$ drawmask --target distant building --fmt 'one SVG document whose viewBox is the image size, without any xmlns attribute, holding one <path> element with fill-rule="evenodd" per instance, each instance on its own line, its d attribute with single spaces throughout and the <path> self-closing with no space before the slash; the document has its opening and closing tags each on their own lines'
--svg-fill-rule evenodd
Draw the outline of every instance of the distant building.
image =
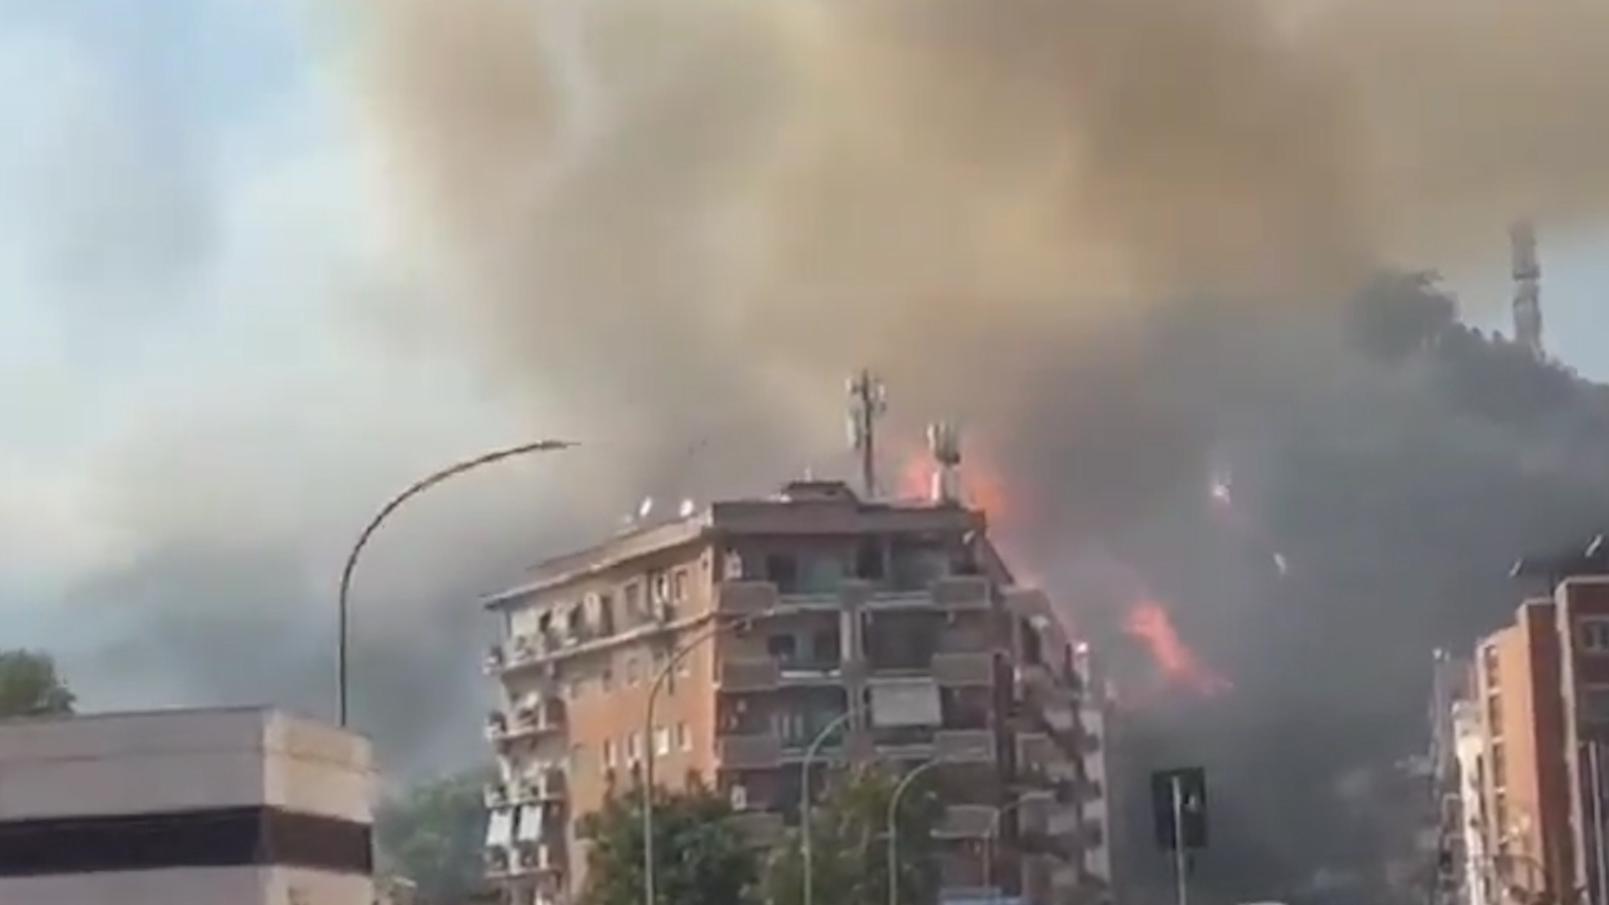
<svg viewBox="0 0 1609 905">
<path fill-rule="evenodd" d="M 1460 700 L 1452 703 L 1453 744 L 1457 766 L 1457 785 L 1459 805 L 1456 809 L 1457 821 L 1448 837 L 1449 846 L 1446 866 L 1455 881 L 1453 900 L 1468 905 L 1486 905 L 1495 901 L 1491 888 L 1491 868 L 1483 830 L 1489 819 L 1484 810 L 1485 761 L 1488 749 L 1480 706 L 1474 700 Z"/>
<path fill-rule="evenodd" d="M 0 722 L 0 904 L 28 905 L 370 905 L 375 895 L 371 878 L 371 755 L 365 739 L 332 727 L 265 709 L 222 709 L 96 715 Z"/>
<path fill-rule="evenodd" d="M 1560 794 L 1568 796 L 1571 832 L 1568 864 L 1574 868 L 1574 888 L 1585 890 L 1592 902 L 1603 902 L 1609 894 L 1609 770 L 1609 575 L 1577 576 L 1560 581 L 1554 591 L 1557 637 L 1562 640 L 1562 755 L 1566 766 Z"/>
<path fill-rule="evenodd" d="M 489 790 L 488 875 L 516 905 L 571 903 L 584 882 L 585 842 L 576 832 L 578 819 L 638 782 L 651 755 L 655 783 L 672 788 L 702 781 L 729 798 L 748 839 L 771 845 L 798 815 L 805 746 L 840 718 L 850 731 L 827 738 L 811 775 L 818 792 L 849 762 L 881 761 L 902 770 L 936 757 L 950 762 L 935 769 L 944 802 L 938 870 L 946 900 L 1007 898 L 1036 904 L 1111 900 L 1102 726 L 1103 704 L 1090 698 L 1090 663 L 1075 652 L 1042 592 L 1019 587 L 987 537 L 984 515 L 946 498 L 911 503 L 864 500 L 838 481 L 803 481 L 770 498 L 716 502 L 707 511 L 631 532 L 538 566 L 528 581 L 485 601 L 502 618 L 504 637 L 487 661 L 504 701 L 487 724 L 502 776 Z M 651 725 L 645 725 L 646 706 L 657 677 L 664 677 Z"/>
</svg>

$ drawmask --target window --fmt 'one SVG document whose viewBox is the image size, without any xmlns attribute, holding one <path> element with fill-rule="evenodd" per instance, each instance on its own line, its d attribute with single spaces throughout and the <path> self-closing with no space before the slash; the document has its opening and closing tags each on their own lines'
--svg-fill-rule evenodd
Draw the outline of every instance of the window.
<svg viewBox="0 0 1609 905">
<path fill-rule="evenodd" d="M 1502 735 L 1502 717 L 1501 698 L 1496 695 L 1489 695 L 1488 700 L 1487 713 L 1488 731 L 1491 736 L 1498 737 Z"/>
<path fill-rule="evenodd" d="M 569 683 L 569 696 L 571 700 L 576 701 L 580 700 L 583 696 L 585 691 L 585 679 L 581 677 L 577 677 Z"/>
<path fill-rule="evenodd" d="M 641 732 L 633 732 L 629 737 L 627 748 L 627 757 L 630 762 L 635 762 L 640 760 L 642 756 L 643 737 Z"/>
<path fill-rule="evenodd" d="M 688 569 L 684 568 L 678 568 L 673 575 L 672 595 L 671 599 L 676 602 L 681 602 L 687 600 L 689 578 Z"/>
<path fill-rule="evenodd" d="M 1506 786 L 1506 762 L 1503 743 L 1495 741 L 1491 746 L 1490 761 L 1492 780 L 1494 788 L 1501 789 Z M 1499 807 L 1501 807 L 1501 798 L 1498 799 Z M 1503 821 L 1499 820 L 1500 826 Z"/>
<path fill-rule="evenodd" d="M 616 618 L 614 608 L 614 599 L 612 595 L 606 593 L 599 596 L 599 631 L 605 635 L 612 635 L 616 630 Z"/>
<path fill-rule="evenodd" d="M 604 766 L 608 768 L 614 768 L 617 764 L 615 743 L 610 739 L 605 739 L 602 744 L 602 757 Z"/>
<path fill-rule="evenodd" d="M 634 687 L 638 685 L 641 679 L 641 667 L 637 657 L 634 655 L 627 655 L 625 662 L 625 679 L 628 686 Z"/>
<path fill-rule="evenodd" d="M 837 665 L 841 660 L 841 644 L 840 633 L 837 628 L 816 630 L 812 638 L 812 656 L 815 663 L 823 665 Z"/>
<path fill-rule="evenodd" d="M 600 672 L 600 687 L 602 692 L 609 693 L 613 690 L 614 681 L 613 670 L 611 666 L 605 665 Z"/>
<path fill-rule="evenodd" d="M 665 572 L 661 571 L 650 574 L 650 586 L 652 590 L 652 603 L 661 604 L 670 602 L 671 589 L 670 578 Z"/>
<path fill-rule="evenodd" d="M 1578 644 L 1583 651 L 1591 653 L 1609 653 L 1609 618 L 1582 618 L 1578 624 Z"/>
<path fill-rule="evenodd" d="M 884 575 L 884 561 L 883 546 L 881 540 L 877 538 L 867 538 L 862 540 L 857 550 L 856 559 L 855 573 L 858 578 L 870 581 L 874 581 L 882 579 Z"/>
<path fill-rule="evenodd" d="M 664 756 L 669 754 L 671 749 L 671 732 L 669 727 L 660 726 L 655 728 L 654 733 L 654 749 L 656 756 Z"/>
<path fill-rule="evenodd" d="M 676 731 L 678 748 L 684 752 L 692 752 L 692 738 L 689 728 L 685 722 L 677 723 Z"/>
<path fill-rule="evenodd" d="M 632 581 L 625 585 L 622 592 L 623 609 L 625 617 L 634 619 L 642 617 L 646 612 L 643 605 L 642 583 L 638 581 Z"/>
<path fill-rule="evenodd" d="M 1482 663 L 1486 678 L 1486 684 L 1489 689 L 1498 687 L 1499 683 L 1498 656 L 1495 644 L 1489 644 L 1482 649 Z"/>
<path fill-rule="evenodd" d="M 792 555 L 784 553 L 773 553 L 766 556 L 766 576 L 768 580 L 777 586 L 779 591 L 789 594 L 797 589 L 798 575 L 797 563 Z"/>
<path fill-rule="evenodd" d="M 1609 724 L 1609 685 L 1595 684 L 1593 685 L 1583 685 L 1580 689 L 1577 707 L 1578 714 L 1582 722 L 1599 725 Z"/>
<path fill-rule="evenodd" d="M 742 811 L 747 809 L 748 802 L 746 788 L 745 786 L 738 784 L 731 787 L 729 794 L 731 805 L 734 810 Z"/>
<path fill-rule="evenodd" d="M 552 621 L 553 615 L 551 611 L 544 611 L 537 617 L 537 624 L 538 634 L 545 637 L 550 635 L 552 631 Z"/>
<path fill-rule="evenodd" d="M 578 776 L 583 772 L 585 765 L 585 748 L 578 743 L 571 746 L 568 759 L 568 770 L 572 776 Z"/>
<path fill-rule="evenodd" d="M 785 662 L 792 662 L 797 656 L 797 640 L 792 634 L 777 634 L 770 636 L 767 640 L 767 652 L 774 659 Z"/>
<path fill-rule="evenodd" d="M 744 576 L 743 558 L 737 550 L 730 550 L 725 553 L 723 560 L 723 580 L 741 580 Z"/>
<path fill-rule="evenodd" d="M 798 745 L 808 741 L 808 732 L 805 716 L 801 713 L 789 711 L 780 711 L 771 713 L 772 733 L 785 744 Z"/>
</svg>

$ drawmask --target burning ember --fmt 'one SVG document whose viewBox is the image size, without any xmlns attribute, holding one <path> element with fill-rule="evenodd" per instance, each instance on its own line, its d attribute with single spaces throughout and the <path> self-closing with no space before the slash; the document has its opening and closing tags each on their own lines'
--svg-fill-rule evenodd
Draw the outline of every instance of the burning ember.
<svg viewBox="0 0 1609 905">
<path fill-rule="evenodd" d="M 1126 633 L 1142 642 L 1152 657 L 1164 680 L 1170 684 L 1181 685 L 1203 696 L 1215 696 L 1230 690 L 1233 686 L 1229 680 L 1202 662 L 1198 654 L 1182 640 L 1167 610 L 1159 603 L 1150 600 L 1140 602 L 1130 611 L 1124 626 Z"/>
</svg>

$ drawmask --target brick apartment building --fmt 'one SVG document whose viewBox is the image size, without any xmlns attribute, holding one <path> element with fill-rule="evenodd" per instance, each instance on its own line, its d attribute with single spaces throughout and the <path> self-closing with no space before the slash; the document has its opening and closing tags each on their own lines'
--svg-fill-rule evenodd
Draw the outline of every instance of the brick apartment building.
<svg viewBox="0 0 1609 905">
<path fill-rule="evenodd" d="M 655 783 L 673 788 L 698 780 L 729 796 L 748 839 L 773 845 L 797 818 L 805 746 L 842 715 L 849 731 L 829 736 L 812 767 L 812 788 L 819 790 L 849 762 L 879 761 L 903 770 L 937 757 L 947 763 L 931 771 L 946 807 L 940 828 L 940 873 L 946 896 L 1019 895 L 1032 904 L 1110 901 L 1103 702 L 1088 654 L 1064 634 L 1042 592 L 1018 587 L 988 538 L 984 514 L 945 499 L 912 503 L 862 500 L 841 482 L 803 481 L 770 498 L 715 503 L 702 513 L 621 534 L 587 550 L 543 563 L 520 585 L 484 601 L 502 620 L 504 639 L 487 657 L 505 706 L 490 716 L 487 731 L 500 765 L 501 779 L 489 789 L 488 875 L 516 905 L 572 902 L 584 879 L 586 842 L 576 834 L 577 819 L 640 779 L 643 760 L 652 753 Z M 663 674 L 652 725 L 644 725 L 649 692 Z"/>
<path fill-rule="evenodd" d="M 1514 623 L 1480 640 L 1475 647 L 1469 699 L 1454 704 L 1454 721 L 1459 728 L 1458 757 L 1463 795 L 1465 899 L 1472 905 L 1514 901 L 1604 902 L 1609 889 L 1609 852 L 1604 828 L 1609 822 L 1609 575 L 1574 575 L 1555 579 L 1552 597 L 1529 599 L 1518 608 Z"/>
</svg>

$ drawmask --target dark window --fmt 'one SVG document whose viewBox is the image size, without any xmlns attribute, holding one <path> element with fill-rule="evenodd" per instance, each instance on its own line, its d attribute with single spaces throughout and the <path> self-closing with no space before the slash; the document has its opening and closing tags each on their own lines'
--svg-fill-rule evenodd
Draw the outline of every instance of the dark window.
<svg viewBox="0 0 1609 905">
<path fill-rule="evenodd" d="M 862 540 L 858 548 L 856 558 L 856 576 L 862 579 L 873 581 L 881 580 L 884 576 L 884 549 L 881 540 L 877 538 L 867 538 Z"/>
<path fill-rule="evenodd" d="M 836 628 L 818 630 L 814 634 L 812 640 L 812 658 L 815 663 L 823 665 L 837 665 L 841 660 L 841 642 L 840 631 Z"/>
<path fill-rule="evenodd" d="M 271 807 L 241 807 L 111 816 L 22 820 L 0 823 L 0 876 L 29 876 L 169 868 L 262 865 L 286 865 L 365 875 L 371 872 L 370 833 L 367 825 L 335 818 L 287 812 Z"/>
<path fill-rule="evenodd" d="M 797 643 L 795 637 L 790 634 L 771 635 L 767 640 L 767 650 L 771 657 L 784 662 L 792 662 L 797 656 Z"/>
<path fill-rule="evenodd" d="M 780 591 L 787 593 L 795 591 L 798 583 L 798 569 L 796 560 L 792 555 L 784 553 L 773 553 L 766 556 L 766 567 L 767 579 L 776 585 Z"/>
<path fill-rule="evenodd" d="M 599 611 L 601 633 L 611 636 L 615 631 L 616 622 L 613 597 L 609 594 L 601 594 L 599 600 L 600 613 Z"/>
</svg>

